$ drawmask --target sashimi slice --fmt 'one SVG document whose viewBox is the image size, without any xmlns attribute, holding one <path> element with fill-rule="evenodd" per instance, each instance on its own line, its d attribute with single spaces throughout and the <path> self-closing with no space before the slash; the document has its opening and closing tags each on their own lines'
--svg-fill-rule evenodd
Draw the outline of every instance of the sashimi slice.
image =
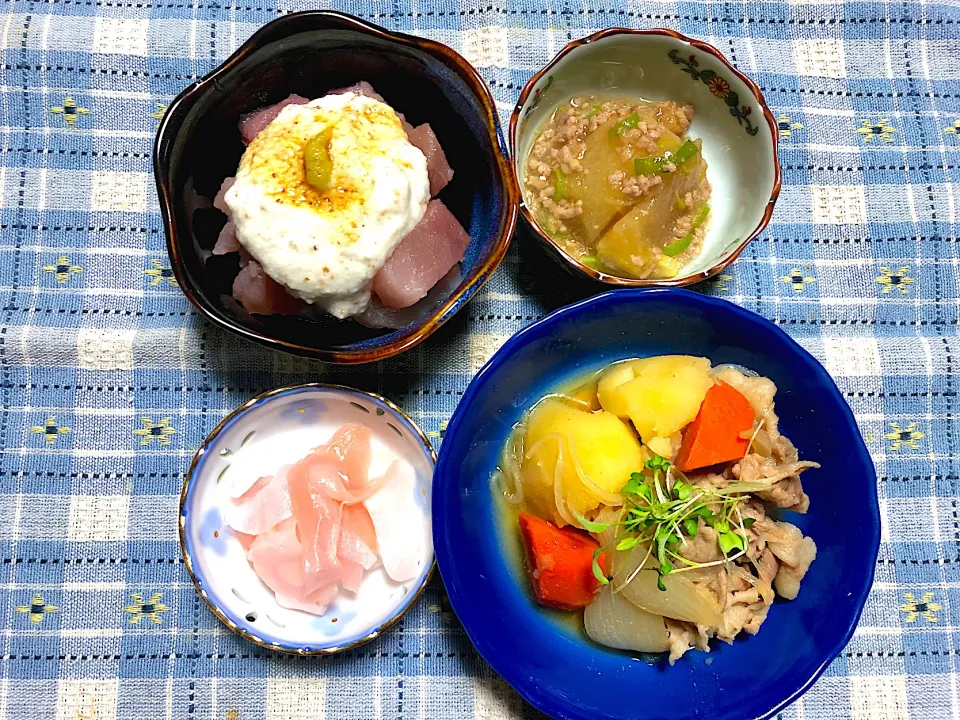
<svg viewBox="0 0 960 720">
<path fill-rule="evenodd" d="M 337 556 L 341 519 L 341 504 L 328 496 L 325 485 L 312 479 L 305 463 L 301 461 L 292 466 L 288 474 L 288 480 L 292 509 L 303 547 L 303 591 L 307 594 L 340 579 L 341 565 Z"/>
<path fill-rule="evenodd" d="M 415 472 L 409 464 L 401 460 L 395 460 L 386 471 L 386 483 L 380 490 L 364 502 L 376 532 L 380 556 L 387 574 L 393 581 L 402 582 L 412 580 L 420 573 L 426 550 L 425 524 L 417 519 L 422 515 L 415 499 L 416 487 Z"/>
<path fill-rule="evenodd" d="M 470 238 L 456 219 L 441 201 L 434 199 L 429 202 L 422 220 L 403 239 L 380 271 L 374 276 L 373 290 L 386 308 L 397 309 L 409 307 L 425 296 L 433 286 L 459 262 L 463 260 Z"/>
<path fill-rule="evenodd" d="M 416 145 L 412 138 L 413 134 L 415 133 L 415 129 L 413 125 L 408 122 L 403 114 L 395 111 L 397 115 L 403 129 L 408 138 L 412 144 Z M 428 168 L 428 175 L 429 173 L 429 166 Z"/>
<path fill-rule="evenodd" d="M 349 561 L 357 564 L 368 570 L 376 566 L 379 561 L 377 554 L 377 542 L 375 530 L 368 511 L 362 503 L 355 505 L 344 505 L 342 509 L 341 530 L 338 547 L 338 556 L 342 561 Z"/>
<path fill-rule="evenodd" d="M 306 303 L 290 295 L 282 286 L 267 275 L 260 264 L 251 259 L 240 271 L 234 281 L 232 290 L 234 298 L 239 301 L 248 312 L 267 315 L 272 314 L 295 314 L 305 307 Z"/>
<path fill-rule="evenodd" d="M 248 145 L 252 140 L 278 116 L 284 107 L 294 104 L 308 104 L 309 99 L 298 95 L 292 94 L 281 102 L 244 115 L 240 119 L 238 127 L 244 143 Z"/>
<path fill-rule="evenodd" d="M 434 312 L 458 287 L 462 279 L 458 263 L 438 282 L 431 288 L 426 297 L 409 307 L 397 310 L 389 309 L 383 306 L 379 299 L 374 295 L 364 312 L 352 318 L 366 327 L 395 329 L 404 328 L 420 322 Z"/>
<path fill-rule="evenodd" d="M 295 522 L 291 517 L 269 531 L 256 536 L 247 553 L 247 557 L 258 577 L 279 596 L 294 598 L 302 598 L 303 564 L 303 554 L 302 545 L 297 535 Z"/>
<path fill-rule="evenodd" d="M 280 472 L 272 477 L 262 477 L 242 495 L 238 498 L 231 498 L 226 509 L 226 522 L 233 530 L 251 535 L 259 535 L 292 516 L 291 502 L 287 483 L 286 472 Z"/>
<path fill-rule="evenodd" d="M 225 201 L 225 194 L 233 185 L 236 181 L 235 177 L 231 176 L 226 178 L 223 182 L 213 202 L 214 207 L 224 213 L 229 217 L 231 214 L 229 207 Z"/>
<path fill-rule="evenodd" d="M 445 154 L 433 130 L 429 124 L 424 124 L 407 131 L 408 137 L 411 143 L 422 151 L 427 161 L 427 165 L 431 197 L 436 197 L 441 190 L 452 180 L 454 173 L 448 162 Z"/>
<path fill-rule="evenodd" d="M 382 96 L 378 94 L 371 84 L 366 81 L 361 81 L 349 86 L 328 91 L 327 95 L 335 95 L 344 94 L 350 92 L 372 98 L 386 104 L 386 102 Z"/>
<path fill-rule="evenodd" d="M 212 255 L 223 255 L 235 252 L 239 252 L 242 248 L 239 242 L 235 225 L 232 221 L 228 221 L 221 230 L 216 243 L 212 251 Z"/>
</svg>

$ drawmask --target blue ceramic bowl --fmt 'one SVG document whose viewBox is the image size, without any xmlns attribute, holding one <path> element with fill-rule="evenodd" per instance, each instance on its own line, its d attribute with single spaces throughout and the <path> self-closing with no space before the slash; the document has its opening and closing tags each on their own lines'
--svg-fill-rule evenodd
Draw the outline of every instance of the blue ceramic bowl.
<svg viewBox="0 0 960 720">
<path fill-rule="evenodd" d="M 160 125 L 154 150 L 154 167 L 172 269 L 183 293 L 208 319 L 226 329 L 275 348 L 336 363 L 363 363 L 390 357 L 417 345 L 460 310 L 496 269 L 508 247 L 517 219 L 519 193 L 508 166 L 492 93 L 475 69 L 451 48 L 431 40 L 391 32 L 348 15 L 327 11 L 309 11 L 282 16 L 257 31 L 220 67 L 185 89 L 170 105 Z M 244 149 L 236 123 L 242 114 L 278 102 L 293 93 L 312 98 L 362 80 L 369 81 L 393 108 L 415 125 L 430 122 L 456 175 L 439 196 L 472 238 L 461 267 L 463 280 L 449 295 L 421 300 L 419 318 L 396 331 L 372 330 L 353 322 L 279 315 L 262 316 L 245 313 L 231 297 L 232 284 L 239 268 L 236 254 L 209 257 L 226 217 L 209 206 L 224 178 L 235 174 Z"/>
<path fill-rule="evenodd" d="M 676 289 L 610 291 L 557 311 L 513 336 L 472 381 L 448 426 L 433 480 L 434 542 L 438 564 L 453 607 L 480 654 L 534 706 L 556 718 L 571 720 L 670 719 L 739 720 L 770 717 L 806 690 L 845 646 L 855 627 L 872 582 L 880 534 L 875 472 L 853 416 L 830 377 L 817 361 L 769 321 L 727 302 Z M 506 559 L 503 542 L 516 531 L 499 525 L 489 479 L 511 427 L 538 398 L 564 380 L 623 358 L 685 353 L 707 357 L 715 363 L 737 363 L 773 379 L 779 388 L 775 401 L 783 432 L 795 442 L 804 458 L 819 461 L 823 467 L 804 475 L 804 488 L 812 500 L 809 513 L 788 518 L 816 540 L 818 555 L 793 602 L 776 602 L 758 635 L 739 637 L 733 645 L 717 643 L 709 654 L 691 651 L 672 667 L 600 647 L 534 603 L 524 571 Z"/>
</svg>

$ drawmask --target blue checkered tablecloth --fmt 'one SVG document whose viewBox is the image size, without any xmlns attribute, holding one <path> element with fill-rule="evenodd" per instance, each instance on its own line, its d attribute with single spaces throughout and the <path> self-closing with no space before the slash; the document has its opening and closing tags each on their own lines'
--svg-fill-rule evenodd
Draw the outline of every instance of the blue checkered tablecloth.
<svg viewBox="0 0 960 720">
<path fill-rule="evenodd" d="M 293 382 L 324 379 L 376 390 L 399 402 L 439 443 L 447 420 L 473 374 L 508 335 L 570 299 L 521 259 L 537 251 L 521 238 L 485 290 L 436 337 L 398 359 L 357 369 L 330 367 L 267 350 L 225 334 L 199 318 L 172 280 L 151 172 L 151 142 L 168 103 L 184 86 L 211 70 L 259 26 L 281 13 L 315 6 L 290 0 L 8 0 L 3 18 L 0 144 L 0 573 L 0 716 L 9 720 L 459 719 L 537 717 L 477 656 L 451 612 L 438 580 L 395 632 L 353 651 L 326 659 L 291 659 L 266 651 L 227 632 L 199 600 L 182 563 L 176 535 L 177 497 L 193 451 L 223 415 L 256 393 Z M 956 1 L 712 1 L 587 3 L 566 0 L 339 0 L 333 6 L 393 29 L 428 36 L 453 46 L 482 70 L 505 118 L 525 80 L 569 40 L 606 26 L 669 27 L 710 41 L 759 83 L 780 124 L 784 189 L 768 231 L 726 272 L 698 288 L 771 317 L 823 361 L 850 402 L 877 465 L 884 531 L 874 588 L 853 641 L 807 694 L 778 716 L 790 720 L 960 720 L 960 422 L 958 414 L 958 219 L 960 195 L 960 8 Z"/>
</svg>

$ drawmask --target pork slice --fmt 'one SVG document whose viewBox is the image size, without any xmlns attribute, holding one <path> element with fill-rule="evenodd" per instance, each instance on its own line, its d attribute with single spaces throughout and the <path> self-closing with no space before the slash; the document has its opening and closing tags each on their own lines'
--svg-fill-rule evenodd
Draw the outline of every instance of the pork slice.
<svg viewBox="0 0 960 720">
<path fill-rule="evenodd" d="M 371 84 L 366 81 L 361 81 L 349 86 L 328 91 L 326 95 L 335 95 L 344 94 L 350 92 L 377 100 L 386 104 L 386 102 L 382 96 L 378 94 Z"/>
<path fill-rule="evenodd" d="M 282 286 L 267 275 L 260 264 L 251 259 L 240 271 L 234 281 L 232 290 L 234 298 L 240 302 L 247 311 L 251 313 L 267 315 L 274 314 L 295 314 L 305 307 L 306 303 L 290 295 Z"/>
<path fill-rule="evenodd" d="M 429 202 L 423 218 L 401 241 L 381 270 L 374 276 L 373 291 L 386 308 L 397 309 L 409 307 L 425 296 L 436 283 L 445 276 L 459 262 L 463 260 L 470 238 L 456 219 L 441 201 L 434 199 Z"/>
<path fill-rule="evenodd" d="M 228 219 L 231 214 L 230 210 L 225 201 L 225 194 L 233 185 L 236 181 L 236 177 L 232 176 L 224 179 L 219 190 L 214 199 L 213 206 L 228 216 Z"/>
<path fill-rule="evenodd" d="M 433 130 L 429 124 L 423 124 L 407 132 L 410 142 L 422 151 L 427 161 L 427 165 L 431 197 L 436 197 L 443 188 L 452 180 L 454 173 L 447 160 L 444 152 Z"/>
<path fill-rule="evenodd" d="M 284 107 L 295 104 L 300 105 L 308 103 L 309 99 L 295 94 L 291 95 L 282 101 L 241 116 L 238 127 L 244 143 L 249 145 L 252 140 L 278 116 Z"/>
<path fill-rule="evenodd" d="M 242 248 L 239 242 L 235 225 L 232 221 L 228 221 L 221 230 L 216 243 L 212 251 L 212 255 L 223 255 L 235 252 L 239 252 Z"/>
</svg>

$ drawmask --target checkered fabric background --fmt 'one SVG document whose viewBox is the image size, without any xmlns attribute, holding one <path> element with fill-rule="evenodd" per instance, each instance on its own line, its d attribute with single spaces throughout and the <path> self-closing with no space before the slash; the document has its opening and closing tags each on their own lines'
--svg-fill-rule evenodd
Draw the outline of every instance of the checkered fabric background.
<svg viewBox="0 0 960 720">
<path fill-rule="evenodd" d="M 159 118 L 179 90 L 217 65 L 257 27 L 284 12 L 313 6 L 299 0 L 8 0 L 2 26 L 0 157 L 0 558 L 0 717 L 13 720 L 199 720 L 537 717 L 477 656 L 453 615 L 438 580 L 395 632 L 356 650 L 327 659 L 289 659 L 250 644 L 226 631 L 198 599 L 181 561 L 176 535 L 176 499 L 193 450 L 224 414 L 257 392 L 304 380 L 333 380 L 380 392 L 398 402 L 439 442 L 447 419 L 474 373 L 507 336 L 576 295 L 556 293 L 564 283 L 542 278 L 537 250 L 522 236 L 485 290 L 436 337 L 396 360 L 358 369 L 329 367 L 272 352 L 225 334 L 200 319 L 171 279 L 149 157 Z M 853 641 L 807 694 L 779 716 L 785 719 L 960 720 L 960 422 L 957 415 L 958 217 L 960 155 L 960 6 L 951 2 L 790 2 L 759 0 L 589 3 L 573 0 L 339 0 L 335 7 L 396 30 L 426 35 L 455 47 L 482 70 L 505 118 L 525 80 L 569 40 L 606 26 L 669 27 L 710 41 L 759 83 L 780 124 L 784 189 L 769 229 L 730 269 L 698 290 L 727 298 L 776 321 L 824 362 L 852 406 L 877 465 L 884 528 L 875 586 Z"/>
</svg>

